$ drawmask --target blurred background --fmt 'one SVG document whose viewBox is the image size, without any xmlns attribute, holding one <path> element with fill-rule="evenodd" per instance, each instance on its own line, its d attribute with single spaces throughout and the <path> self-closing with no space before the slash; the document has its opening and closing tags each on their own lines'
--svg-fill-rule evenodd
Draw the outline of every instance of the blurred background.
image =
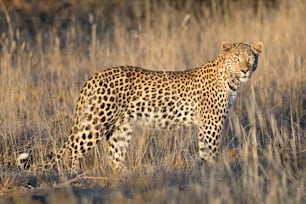
<svg viewBox="0 0 306 204">
<path fill-rule="evenodd" d="M 121 65 L 134 65 L 156 70 L 185 70 L 200 66 L 218 55 L 222 42 L 240 42 L 251 43 L 262 40 L 264 46 L 259 58 L 258 68 L 250 80 L 242 85 L 230 115 L 230 119 L 224 130 L 222 141 L 221 168 L 202 174 L 191 164 L 196 162 L 197 148 L 195 130 L 186 128 L 171 132 L 156 132 L 145 127 L 137 127 L 129 151 L 128 165 L 136 171 L 137 176 L 128 178 L 123 182 L 114 184 L 113 189 L 137 189 L 133 193 L 145 202 L 152 191 L 152 199 L 168 201 L 202 201 L 254 203 L 297 203 L 306 201 L 305 189 L 306 147 L 306 4 L 306 0 L 158 0 L 154 1 L 144 0 L 82 0 L 0 0 L 0 153 L 0 193 L 22 184 L 15 162 L 19 153 L 32 151 L 35 163 L 42 164 L 47 160 L 46 155 L 51 151 L 56 151 L 69 132 L 74 119 L 74 109 L 81 87 L 92 74 L 106 68 Z M 104 144 L 84 159 L 82 170 L 92 175 L 108 175 Z M 95 185 L 102 187 L 110 185 L 112 181 L 95 181 Z M 170 189 L 172 193 L 169 199 L 165 193 Z M 179 184 L 182 188 L 171 188 Z M 120 195 L 119 199 L 124 199 L 126 195 Z"/>
<path fill-rule="evenodd" d="M 112 33 L 118 22 L 123 23 L 125 27 L 128 27 L 130 32 L 139 32 L 139 26 L 145 22 L 153 23 L 162 20 L 161 17 L 167 13 L 176 11 L 178 15 L 176 20 L 171 19 L 179 22 L 184 15 L 188 14 L 196 21 L 207 23 L 216 19 L 228 20 L 232 16 L 241 15 L 241 18 L 245 18 L 249 19 L 254 17 L 262 20 L 269 13 L 276 12 L 283 3 L 288 4 L 283 7 L 295 4 L 280 0 L 215 0 L 167 0 L 163 1 L 159 0 L 154 1 L 146 0 L 132 0 L 128 1 L 120 0 L 86 0 L 84 1 L 75 0 L 1 0 L 1 23 L 1 28 L 0 32 L 8 35 L 12 35 L 16 38 L 17 31 L 20 38 L 35 41 L 35 37 L 42 32 L 46 33 L 52 30 L 60 36 L 61 42 L 61 46 L 65 48 L 65 38 L 68 31 L 74 26 L 78 34 L 76 38 L 85 44 L 91 41 L 92 24 L 97 24 L 97 38 L 101 40 Z M 243 16 L 241 12 L 248 10 L 250 17 Z M 298 6 L 303 6 L 303 1 L 297 1 Z"/>
</svg>

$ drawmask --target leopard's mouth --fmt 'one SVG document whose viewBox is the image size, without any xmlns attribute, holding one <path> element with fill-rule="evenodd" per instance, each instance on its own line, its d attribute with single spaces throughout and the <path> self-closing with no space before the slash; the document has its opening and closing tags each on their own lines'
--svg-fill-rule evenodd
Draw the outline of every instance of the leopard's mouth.
<svg viewBox="0 0 306 204">
<path fill-rule="evenodd" d="M 240 73 L 240 76 L 238 77 L 239 81 L 243 82 L 247 81 L 250 77 L 251 74 L 248 72 L 244 73 Z"/>
<path fill-rule="evenodd" d="M 246 76 L 242 77 L 241 77 L 238 79 L 242 82 L 245 82 L 250 78 Z"/>
</svg>

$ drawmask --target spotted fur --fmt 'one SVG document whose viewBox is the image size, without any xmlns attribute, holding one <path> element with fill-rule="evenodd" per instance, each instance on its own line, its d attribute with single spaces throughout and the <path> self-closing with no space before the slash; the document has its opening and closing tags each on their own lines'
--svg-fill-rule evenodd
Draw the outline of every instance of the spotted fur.
<svg viewBox="0 0 306 204">
<path fill-rule="evenodd" d="M 235 99 L 237 90 L 241 83 L 248 80 L 257 67 L 258 56 L 262 48 L 262 43 L 257 43 L 250 45 L 242 43 L 223 43 L 222 51 L 216 59 L 202 66 L 186 71 L 152 71 L 137 67 L 129 66 L 123 66 L 106 69 L 93 75 L 85 84 L 82 89 L 77 103 L 74 124 L 67 139 L 58 152 L 44 168 L 52 168 L 68 149 L 71 159 L 71 166 L 73 171 L 77 171 L 79 159 L 87 152 L 96 146 L 96 143 L 102 139 L 106 139 L 108 144 L 108 158 L 112 167 L 116 170 L 125 170 L 124 162 L 126 158 L 128 145 L 132 135 L 133 129 L 131 125 L 133 121 L 147 121 L 154 122 L 156 126 L 169 129 L 177 125 L 194 125 L 198 127 L 198 147 L 201 160 L 213 165 L 219 152 L 219 141 L 222 129 L 231 107 Z"/>
</svg>

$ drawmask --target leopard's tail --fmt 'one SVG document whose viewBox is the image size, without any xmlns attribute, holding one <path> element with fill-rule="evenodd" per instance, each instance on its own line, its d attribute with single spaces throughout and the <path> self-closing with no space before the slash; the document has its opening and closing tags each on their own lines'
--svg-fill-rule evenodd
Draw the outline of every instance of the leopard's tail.
<svg viewBox="0 0 306 204">
<path fill-rule="evenodd" d="M 49 159 L 45 164 L 35 165 L 33 161 L 33 155 L 32 151 L 28 152 L 29 153 L 26 152 L 19 154 L 17 158 L 17 167 L 22 170 L 31 171 L 31 172 L 40 171 L 45 172 L 55 167 L 56 165 L 66 152 L 66 148 L 61 148 L 59 152 L 55 154 L 53 153 L 48 154 L 47 156 Z"/>
</svg>

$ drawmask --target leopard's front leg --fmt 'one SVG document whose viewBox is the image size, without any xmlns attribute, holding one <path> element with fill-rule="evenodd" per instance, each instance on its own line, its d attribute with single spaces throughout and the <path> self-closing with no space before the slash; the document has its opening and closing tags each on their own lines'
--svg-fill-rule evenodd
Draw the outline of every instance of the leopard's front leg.
<svg viewBox="0 0 306 204">
<path fill-rule="evenodd" d="M 201 160 L 201 164 L 203 162 L 210 164 L 208 165 L 215 165 L 219 152 L 219 142 L 220 134 L 221 134 L 224 121 L 220 121 L 215 121 L 217 122 L 211 121 L 206 121 L 206 123 L 200 126 L 199 125 L 198 134 L 198 139 L 199 155 Z"/>
</svg>

